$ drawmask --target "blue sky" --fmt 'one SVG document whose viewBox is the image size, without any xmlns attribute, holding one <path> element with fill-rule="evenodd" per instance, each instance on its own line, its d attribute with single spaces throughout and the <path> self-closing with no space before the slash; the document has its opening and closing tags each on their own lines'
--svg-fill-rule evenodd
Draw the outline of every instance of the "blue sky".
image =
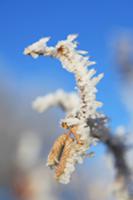
<svg viewBox="0 0 133 200">
<path fill-rule="evenodd" d="M 70 33 L 78 33 L 79 35 L 78 41 L 79 41 L 81 49 L 88 50 L 90 54 L 97 63 L 95 67 L 98 72 L 105 72 L 105 77 L 101 82 L 98 87 L 99 88 L 98 99 L 104 102 L 103 110 L 110 116 L 112 125 L 110 126 L 114 127 L 120 124 L 127 124 L 128 115 L 122 103 L 119 91 L 118 76 L 115 71 L 111 56 L 111 41 L 116 32 L 127 30 L 132 30 L 133 24 L 133 0 L 110 0 L 112 1 L 102 0 L 47 0 L 0 0 L 0 69 L 5 78 L 11 82 L 18 91 L 23 93 L 26 92 L 30 95 L 31 89 L 36 88 L 36 94 L 43 95 L 43 92 L 53 91 L 58 88 L 63 88 L 68 91 L 74 90 L 74 81 L 72 75 L 62 69 L 57 61 L 46 58 L 40 58 L 34 61 L 32 58 L 23 56 L 23 48 L 44 36 L 53 36 L 50 44 L 54 44 L 58 40 L 63 39 Z"/>
</svg>

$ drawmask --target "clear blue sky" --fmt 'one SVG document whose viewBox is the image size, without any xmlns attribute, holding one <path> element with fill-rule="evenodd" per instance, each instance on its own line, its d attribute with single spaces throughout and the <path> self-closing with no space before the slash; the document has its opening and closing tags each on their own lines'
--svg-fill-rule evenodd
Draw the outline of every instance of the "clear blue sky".
<svg viewBox="0 0 133 200">
<path fill-rule="evenodd" d="M 111 49 L 110 45 L 113 34 L 118 31 L 126 29 L 131 30 L 133 26 L 133 1 L 131 0 L 67 0 L 0 0 L 0 68 L 8 80 L 10 76 L 10 80 L 20 92 L 26 92 L 30 93 L 30 87 L 36 88 L 40 87 L 41 95 L 43 94 L 43 91 L 53 91 L 57 88 L 62 87 L 68 91 L 74 90 L 74 85 L 73 76 L 62 69 L 57 61 L 46 58 L 41 58 L 34 60 L 29 57 L 25 57 L 22 53 L 25 47 L 35 41 L 44 36 L 52 36 L 52 40 L 51 43 L 55 43 L 58 40 L 65 38 L 68 33 L 78 33 L 80 46 L 81 49 L 88 50 L 93 58 L 97 63 L 95 67 L 98 72 L 105 72 L 105 77 L 99 86 L 98 98 L 104 102 L 104 110 L 112 119 L 112 126 L 114 127 L 119 124 L 127 124 L 127 113 L 121 102 L 118 90 L 117 80 L 118 78 L 113 68 L 110 53 Z"/>
</svg>

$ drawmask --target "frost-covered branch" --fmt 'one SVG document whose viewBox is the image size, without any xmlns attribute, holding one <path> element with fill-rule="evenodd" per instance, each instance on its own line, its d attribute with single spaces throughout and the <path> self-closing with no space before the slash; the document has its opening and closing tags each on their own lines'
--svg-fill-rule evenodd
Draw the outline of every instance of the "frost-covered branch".
<svg viewBox="0 0 133 200">
<path fill-rule="evenodd" d="M 93 143 L 94 139 L 91 135 L 91 130 L 87 123 L 87 118 L 96 118 L 99 114 L 96 109 L 102 105 L 102 104 L 96 100 L 96 93 L 97 91 L 96 86 L 97 84 L 103 76 L 103 74 L 93 77 L 96 72 L 94 69 L 87 69 L 87 67 L 95 63 L 90 61 L 88 56 L 84 56 L 87 52 L 83 51 L 79 51 L 75 48 L 77 48 L 77 43 L 75 40 L 77 37 L 77 35 L 68 35 L 67 40 L 59 41 L 56 45 L 51 47 L 47 46 L 47 43 L 50 38 L 44 38 L 26 48 L 24 52 L 26 55 L 30 55 L 33 57 L 37 57 L 42 55 L 45 56 L 51 56 L 59 59 L 63 67 L 68 71 L 74 74 L 78 91 L 80 102 L 78 107 L 73 111 L 68 113 L 68 114 L 61 122 L 61 126 L 66 129 L 68 129 L 67 138 L 64 141 L 64 137 L 60 136 L 55 143 L 49 155 L 48 160 L 48 166 L 55 168 L 55 176 L 58 181 L 64 183 L 68 183 L 70 179 L 72 173 L 75 169 L 75 163 L 81 163 L 85 157 L 86 152 L 90 147 Z M 37 100 L 34 105 L 36 106 L 40 100 Z M 75 137 L 70 137 L 72 133 Z"/>
</svg>

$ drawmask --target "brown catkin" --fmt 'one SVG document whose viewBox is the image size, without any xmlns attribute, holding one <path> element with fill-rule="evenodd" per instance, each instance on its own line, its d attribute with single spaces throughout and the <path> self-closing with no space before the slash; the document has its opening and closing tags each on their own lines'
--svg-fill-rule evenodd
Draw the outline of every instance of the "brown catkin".
<svg viewBox="0 0 133 200">
<path fill-rule="evenodd" d="M 65 142 L 68 136 L 66 134 L 62 134 L 64 135 L 59 136 L 54 143 L 52 148 L 48 156 L 48 158 L 47 165 L 51 167 L 53 167 L 58 164 L 59 160 L 65 144 Z"/>
<path fill-rule="evenodd" d="M 70 137 L 69 137 L 66 142 L 65 145 L 64 149 L 63 150 L 63 151 L 59 164 L 58 164 L 56 169 L 55 172 L 55 177 L 58 179 L 63 173 L 66 166 L 67 158 L 69 157 L 71 149 L 71 144 L 73 143 L 74 139 Z"/>
</svg>

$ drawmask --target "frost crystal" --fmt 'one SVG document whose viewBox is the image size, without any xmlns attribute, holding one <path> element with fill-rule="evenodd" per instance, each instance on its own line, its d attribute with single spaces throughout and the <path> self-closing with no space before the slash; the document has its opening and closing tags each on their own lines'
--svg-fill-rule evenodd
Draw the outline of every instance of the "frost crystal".
<svg viewBox="0 0 133 200">
<path fill-rule="evenodd" d="M 90 61 L 86 51 L 77 50 L 77 43 L 75 40 L 78 36 L 75 34 L 67 36 L 66 40 L 59 41 L 54 47 L 47 46 L 47 43 L 50 38 L 48 37 L 42 39 L 26 48 L 23 54 L 30 55 L 35 58 L 41 55 L 46 56 L 51 56 L 58 59 L 61 63 L 64 69 L 74 74 L 76 82 L 77 88 L 77 94 L 72 94 L 66 102 L 66 94 L 62 91 L 58 91 L 54 94 L 49 95 L 44 97 L 38 97 L 33 103 L 33 107 L 40 112 L 42 112 L 51 106 L 59 104 L 63 107 L 67 114 L 65 118 L 61 120 L 61 125 L 64 129 L 68 129 L 67 137 L 64 143 L 59 144 L 59 143 L 60 139 L 53 145 L 57 148 L 60 153 L 57 158 L 57 152 L 53 152 L 53 148 L 49 155 L 56 155 L 52 163 L 52 167 L 55 168 L 55 173 L 56 179 L 60 182 L 65 184 L 69 182 L 71 177 L 72 172 L 75 170 L 75 165 L 78 163 L 82 163 L 84 158 L 86 157 L 86 152 L 95 141 L 95 140 L 91 135 L 91 129 L 88 124 L 88 119 L 96 119 L 100 115 L 97 111 L 97 108 L 102 106 L 102 103 L 96 100 L 96 93 L 97 91 L 96 86 L 98 82 L 103 78 L 103 74 L 93 77 L 96 72 L 94 69 L 90 69 L 86 68 L 96 63 L 91 61 Z M 59 151 L 58 147 L 62 147 Z M 49 164 L 49 157 L 48 159 L 48 166 Z M 55 144 L 59 145 L 57 147 Z"/>
</svg>

